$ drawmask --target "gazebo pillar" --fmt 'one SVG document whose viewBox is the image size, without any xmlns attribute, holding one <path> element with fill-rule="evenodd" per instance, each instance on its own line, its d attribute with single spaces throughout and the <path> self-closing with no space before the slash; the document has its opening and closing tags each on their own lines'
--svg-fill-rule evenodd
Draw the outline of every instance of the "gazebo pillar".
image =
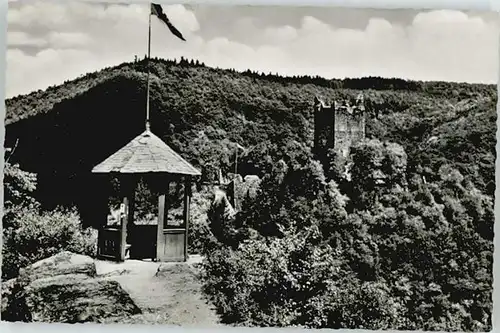
<svg viewBox="0 0 500 333">
<path fill-rule="evenodd" d="M 129 226 L 133 226 L 134 221 L 135 203 L 135 197 L 136 183 L 135 179 L 128 178 L 123 181 L 124 185 L 124 194 L 123 203 L 125 210 L 124 214 L 120 218 L 121 222 L 120 233 L 120 237 L 119 260 L 124 262 L 127 248 L 127 234 Z"/>
<path fill-rule="evenodd" d="M 127 227 L 126 231 L 127 231 L 125 238 L 125 246 L 127 246 L 127 241 L 129 241 L 131 237 L 128 236 L 128 233 L 133 233 L 137 230 L 134 230 L 135 222 L 134 220 L 135 214 L 136 195 L 137 181 L 136 179 L 132 179 L 130 184 L 131 186 L 129 190 L 128 202 L 127 211 Z M 126 247 L 125 252 L 125 254 L 127 249 Z"/>
<path fill-rule="evenodd" d="M 188 253 L 188 237 L 189 227 L 190 213 L 191 191 L 191 176 L 186 176 L 185 178 L 184 201 L 184 210 L 183 215 L 185 232 L 184 230 L 184 260 L 187 261 L 189 256 Z"/>
<path fill-rule="evenodd" d="M 123 205 L 125 209 L 125 210 L 124 214 L 120 214 L 120 219 L 121 223 L 120 230 L 120 238 L 119 257 L 119 261 L 125 261 L 126 243 L 127 234 L 128 214 L 129 200 L 127 196 L 126 195 L 123 199 Z"/>
<path fill-rule="evenodd" d="M 170 179 L 167 179 L 165 183 L 165 187 L 161 186 L 160 195 L 159 193 L 158 202 L 157 235 L 156 258 L 157 261 L 162 261 L 165 251 L 166 241 L 164 233 L 165 227 L 168 221 L 168 197 L 170 185 Z"/>
</svg>

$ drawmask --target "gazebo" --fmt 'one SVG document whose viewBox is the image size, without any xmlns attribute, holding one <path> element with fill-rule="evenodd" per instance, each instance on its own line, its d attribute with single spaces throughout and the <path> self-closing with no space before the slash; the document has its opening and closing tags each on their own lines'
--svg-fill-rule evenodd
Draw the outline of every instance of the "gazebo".
<svg viewBox="0 0 500 333">
<path fill-rule="evenodd" d="M 119 226 L 111 226 L 106 223 L 100 228 L 98 236 L 98 257 L 121 261 L 125 260 L 126 251 L 129 245 L 143 251 L 136 251 L 141 258 L 149 258 L 159 261 L 165 262 L 186 261 L 188 257 L 188 236 L 190 213 L 191 185 L 192 177 L 201 175 L 200 171 L 185 160 L 157 136 L 152 133 L 147 126 L 145 131 L 92 169 L 92 173 L 114 175 L 119 179 L 123 201 L 120 211 L 120 219 Z M 139 177 L 148 176 L 158 195 L 158 212 L 157 225 L 136 226 L 134 219 L 135 194 Z M 171 182 L 184 182 L 183 221 L 182 226 L 169 226 L 167 220 L 169 207 L 167 207 L 169 189 Z M 127 237 L 127 230 L 131 233 L 133 237 Z M 132 244 L 126 244 L 129 238 Z"/>
</svg>

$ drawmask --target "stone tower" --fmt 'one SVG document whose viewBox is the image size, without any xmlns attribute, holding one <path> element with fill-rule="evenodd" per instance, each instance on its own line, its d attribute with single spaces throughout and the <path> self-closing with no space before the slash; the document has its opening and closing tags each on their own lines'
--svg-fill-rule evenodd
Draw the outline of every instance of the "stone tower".
<svg viewBox="0 0 500 333">
<path fill-rule="evenodd" d="M 313 152 L 318 159 L 322 162 L 326 161 L 328 150 L 334 147 L 335 112 L 335 109 L 333 105 L 328 105 L 323 101 L 316 97 L 314 101 L 314 143 Z"/>
<path fill-rule="evenodd" d="M 345 100 L 340 103 L 335 102 L 329 105 L 316 97 L 314 101 L 314 153 L 320 161 L 325 161 L 329 149 L 333 148 L 345 157 L 349 154 L 349 148 L 354 144 L 365 138 L 365 111 L 363 95 L 359 94 L 355 99 L 349 100 Z"/>
</svg>

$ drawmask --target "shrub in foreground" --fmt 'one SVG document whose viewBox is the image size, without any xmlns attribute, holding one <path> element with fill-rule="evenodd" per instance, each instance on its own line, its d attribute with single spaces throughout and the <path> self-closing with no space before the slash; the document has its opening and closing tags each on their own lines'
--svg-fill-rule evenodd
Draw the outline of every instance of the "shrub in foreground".
<svg viewBox="0 0 500 333">
<path fill-rule="evenodd" d="M 207 259 L 204 266 L 205 290 L 219 310 L 225 322 L 242 324 L 246 326 L 281 327 L 297 326 L 313 328 L 350 328 L 385 329 L 397 326 L 397 321 L 400 316 L 400 306 L 390 298 L 389 290 L 382 283 L 361 281 L 346 268 L 330 246 L 317 244 L 314 240 L 314 231 L 310 230 L 309 236 L 305 233 L 290 234 L 283 238 L 253 240 L 244 242 L 237 251 L 223 245 L 215 250 Z"/>
<path fill-rule="evenodd" d="M 63 250 L 86 255 L 95 255 L 97 240 L 97 234 L 95 230 L 82 228 L 79 216 L 74 210 L 59 210 L 48 212 L 41 212 L 39 203 L 31 196 L 36 188 L 36 176 L 20 169 L 18 165 L 13 165 L 6 163 L 4 173 L 4 191 L 5 199 L 4 203 L 3 230 L 2 263 L 2 279 L 8 279 L 14 277 L 18 274 L 19 269 L 40 260 L 53 255 Z"/>
<path fill-rule="evenodd" d="M 14 226 L 4 229 L 3 233 L 2 264 L 2 277 L 7 279 L 16 276 L 20 268 L 24 267 L 37 261 L 56 254 L 61 251 L 66 250 L 76 253 L 93 256 L 95 254 L 97 242 L 97 235 L 95 230 L 91 229 L 83 230 L 77 213 L 73 211 L 60 211 L 44 212 L 40 213 L 36 211 L 27 209 L 23 209 L 15 215 Z"/>
</svg>

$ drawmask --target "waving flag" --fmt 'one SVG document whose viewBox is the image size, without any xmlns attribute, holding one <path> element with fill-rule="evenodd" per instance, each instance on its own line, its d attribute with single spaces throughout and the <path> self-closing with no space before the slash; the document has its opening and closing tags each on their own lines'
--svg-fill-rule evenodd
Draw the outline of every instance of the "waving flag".
<svg viewBox="0 0 500 333">
<path fill-rule="evenodd" d="M 172 33 L 174 35 L 180 39 L 184 41 L 186 41 L 180 31 L 172 24 L 167 16 L 163 11 L 161 5 L 152 3 L 151 6 L 151 14 L 154 15 L 164 22 Z"/>
</svg>

